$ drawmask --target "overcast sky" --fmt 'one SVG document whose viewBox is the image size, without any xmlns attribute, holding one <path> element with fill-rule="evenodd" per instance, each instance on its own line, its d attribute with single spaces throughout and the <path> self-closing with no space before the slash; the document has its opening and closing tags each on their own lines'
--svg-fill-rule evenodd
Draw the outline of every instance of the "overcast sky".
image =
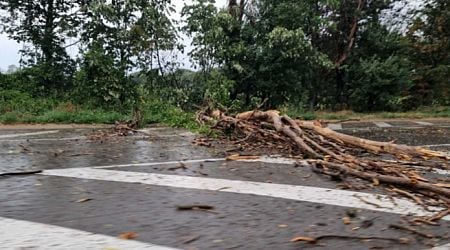
<svg viewBox="0 0 450 250">
<path fill-rule="evenodd" d="M 4 34 L 0 34 L 0 69 L 6 70 L 9 65 L 13 64 L 18 65 L 19 63 L 20 56 L 18 52 L 22 45 L 15 42 L 15 41 L 11 40 Z M 186 4 L 192 3 L 192 0 L 173 0 L 174 5 L 175 5 L 178 13 L 174 16 L 179 19 L 179 13 L 186 2 Z M 222 7 L 226 5 L 227 0 L 216 0 L 216 4 L 218 7 Z M 186 43 L 190 43 L 187 40 Z M 190 44 L 185 44 L 188 45 Z M 185 61 L 187 60 L 182 60 Z"/>
</svg>

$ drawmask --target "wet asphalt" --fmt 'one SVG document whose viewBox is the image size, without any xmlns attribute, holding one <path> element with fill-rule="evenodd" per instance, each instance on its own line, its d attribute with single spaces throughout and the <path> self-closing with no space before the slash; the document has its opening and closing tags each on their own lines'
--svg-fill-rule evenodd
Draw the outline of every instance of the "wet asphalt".
<svg viewBox="0 0 450 250">
<path fill-rule="evenodd" d="M 123 232 L 132 231 L 139 235 L 135 240 L 184 249 L 414 249 L 426 249 L 433 245 L 441 245 L 449 242 L 450 222 L 443 221 L 440 226 L 424 226 L 419 229 L 443 237 L 437 240 L 426 239 L 387 227 L 393 223 L 401 223 L 401 216 L 393 214 L 359 209 L 349 225 L 342 221 L 351 208 L 261 196 L 128 183 L 37 175 L 0 177 L 0 217 L 4 217 L 61 226 L 105 235 L 116 236 Z M 329 188 L 339 188 L 339 183 L 311 172 L 310 168 L 293 165 L 255 162 L 238 162 L 226 161 L 190 163 L 178 169 L 179 163 L 147 166 L 118 167 L 113 165 L 187 160 L 223 157 L 225 149 L 201 147 L 191 144 L 196 135 L 183 130 L 159 127 L 152 127 L 144 133 L 125 137 L 93 138 L 92 134 L 98 134 L 99 128 L 17 129 L 12 128 L 0 129 L 0 173 L 22 171 L 102 166 L 112 170 L 215 178 Z M 402 121 L 398 123 L 392 122 L 393 127 L 379 128 L 370 123 L 344 123 L 340 132 L 357 135 L 364 138 L 416 145 L 432 145 L 432 149 L 449 150 L 450 146 L 437 144 L 450 144 L 450 121 L 443 120 L 432 121 L 433 125 L 421 126 L 414 122 Z M 411 240 L 410 245 L 378 240 L 365 241 L 346 239 L 326 239 L 317 244 L 293 243 L 289 240 L 296 236 L 317 236 L 327 234 L 391 237 L 397 238 L 406 237 Z M 214 207 L 214 212 L 177 210 L 177 205 L 206 204 Z M 1 137 L 7 135 L 36 132 L 37 131 L 58 131 L 53 133 L 18 137 Z M 366 228 L 360 226 L 366 220 L 374 221 L 372 225 Z M 382 189 L 373 189 L 360 192 L 383 193 Z"/>
</svg>

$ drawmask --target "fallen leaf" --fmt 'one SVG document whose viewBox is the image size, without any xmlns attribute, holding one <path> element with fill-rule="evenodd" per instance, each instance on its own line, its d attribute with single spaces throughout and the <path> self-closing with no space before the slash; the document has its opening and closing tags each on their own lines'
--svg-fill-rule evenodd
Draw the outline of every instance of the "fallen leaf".
<svg viewBox="0 0 450 250">
<path fill-rule="evenodd" d="M 177 209 L 180 210 L 195 210 L 199 209 L 210 210 L 214 209 L 214 206 L 206 205 L 177 205 Z"/>
<path fill-rule="evenodd" d="M 125 233 L 121 233 L 119 236 L 120 239 L 128 240 L 129 239 L 133 239 L 137 237 L 138 235 L 137 233 L 133 232 L 123 232 Z"/>
<path fill-rule="evenodd" d="M 227 156 L 226 159 L 226 160 L 230 161 L 247 160 L 258 159 L 261 157 L 257 156 L 245 155 L 234 154 L 234 155 Z"/>
<path fill-rule="evenodd" d="M 81 203 L 86 202 L 92 200 L 91 198 L 84 198 L 74 201 L 77 203 Z"/>
<path fill-rule="evenodd" d="M 310 243 L 315 243 L 316 241 L 316 239 L 312 237 L 302 236 L 297 236 L 299 237 L 295 237 L 290 240 L 290 242 L 295 242 L 304 241 Z"/>
<path fill-rule="evenodd" d="M 201 237 L 198 235 L 196 236 L 192 236 L 185 239 L 182 243 L 184 244 L 188 244 L 193 242 L 199 239 Z"/>
<path fill-rule="evenodd" d="M 375 178 L 372 180 L 373 187 L 374 186 L 379 186 L 380 184 L 379 180 Z"/>
<path fill-rule="evenodd" d="M 342 219 L 344 224 L 347 225 L 351 224 L 350 218 L 346 216 L 347 217 L 343 217 Z"/>
<path fill-rule="evenodd" d="M 367 228 L 371 227 L 374 223 L 373 219 L 371 220 L 366 220 L 362 221 L 360 227 L 363 228 Z"/>
</svg>

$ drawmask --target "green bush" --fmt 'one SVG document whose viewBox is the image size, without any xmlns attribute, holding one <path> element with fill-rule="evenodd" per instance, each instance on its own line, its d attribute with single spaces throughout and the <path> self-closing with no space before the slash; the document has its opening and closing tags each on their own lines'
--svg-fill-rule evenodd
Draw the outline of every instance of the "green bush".
<svg viewBox="0 0 450 250">
<path fill-rule="evenodd" d="M 406 59 L 396 56 L 392 56 L 384 60 L 374 57 L 367 59 L 361 59 L 359 63 L 356 63 L 350 66 L 349 73 L 351 81 L 351 88 L 350 103 L 353 110 L 358 111 L 399 111 L 405 109 L 410 97 L 408 91 L 412 84 L 410 77 L 410 67 L 409 63 Z"/>
<path fill-rule="evenodd" d="M 149 98 L 143 101 L 141 109 L 143 113 L 143 122 L 146 124 L 157 123 L 161 123 L 173 127 L 180 127 L 190 129 L 198 129 L 199 127 L 195 120 L 195 114 L 188 112 L 183 111 L 182 109 L 171 104 L 166 103 L 162 100 L 158 98 Z"/>
<path fill-rule="evenodd" d="M 16 90 L 0 90 L 0 114 L 10 112 L 27 113 L 36 114 L 40 114 L 55 107 L 57 103 L 55 100 L 46 98 L 34 98 L 30 95 Z"/>
<path fill-rule="evenodd" d="M 75 102 L 85 105 L 88 105 L 92 107 L 100 107 L 105 109 L 123 111 L 130 108 L 134 100 L 136 87 L 129 78 L 126 77 L 124 71 L 119 68 L 114 62 L 114 58 L 108 55 L 101 46 L 95 46 L 84 55 L 80 70 L 75 75 L 75 87 L 72 96 Z"/>
</svg>

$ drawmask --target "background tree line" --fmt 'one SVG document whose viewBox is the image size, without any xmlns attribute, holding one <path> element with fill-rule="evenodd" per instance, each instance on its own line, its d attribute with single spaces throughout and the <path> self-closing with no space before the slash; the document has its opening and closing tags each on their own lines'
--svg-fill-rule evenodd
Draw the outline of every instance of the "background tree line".
<svg viewBox="0 0 450 250">
<path fill-rule="evenodd" d="M 421 106 L 450 105 L 450 60 L 449 56 L 450 2 L 443 0 L 425 0 L 422 7 L 408 11 L 402 8 L 407 0 L 231 0 L 222 8 L 216 8 L 213 0 L 197 0 L 182 9 L 182 22 L 173 19 L 174 7 L 170 0 L 0 0 L 1 31 L 23 45 L 20 70 L 7 74 L 0 74 L 0 112 L 11 112 L 18 108 L 17 100 L 22 100 L 22 104 L 34 103 L 25 99 L 41 100 L 38 106 L 46 107 L 62 101 L 71 105 L 112 110 L 122 113 L 137 109 L 149 109 L 169 106 L 185 110 L 191 110 L 207 104 L 230 110 L 239 110 L 262 105 L 266 108 L 279 108 L 286 107 L 302 110 L 320 110 L 391 111 L 410 110 Z M 184 50 L 180 36 L 188 35 L 192 40 L 192 48 L 187 48 L 195 70 L 181 69 L 175 56 Z M 35 104 L 25 112 L 39 112 Z M 78 52 L 71 56 L 68 51 L 75 48 Z"/>
</svg>

